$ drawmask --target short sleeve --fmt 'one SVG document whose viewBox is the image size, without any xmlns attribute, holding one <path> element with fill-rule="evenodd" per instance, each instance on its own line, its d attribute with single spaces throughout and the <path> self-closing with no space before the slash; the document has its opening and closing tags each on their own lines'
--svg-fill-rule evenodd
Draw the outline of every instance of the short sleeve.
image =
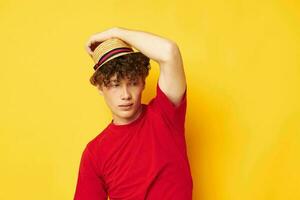
<svg viewBox="0 0 300 200">
<path fill-rule="evenodd" d="M 163 117 L 166 120 L 172 124 L 177 128 L 181 129 L 181 132 L 184 128 L 184 125 L 186 112 L 187 102 L 187 88 L 186 88 L 179 104 L 179 105 L 175 106 L 175 105 L 160 88 L 159 84 L 157 82 L 156 89 L 156 94 L 155 98 L 150 101 L 149 106 L 157 112 L 159 112 Z"/>
<path fill-rule="evenodd" d="M 81 158 L 78 175 L 77 183 L 75 192 L 74 196 L 74 200 L 107 200 L 107 193 L 105 187 L 105 185 L 103 179 L 98 175 L 96 167 L 96 163 L 94 161 L 93 155 L 87 147 L 86 147 L 83 152 Z"/>
</svg>

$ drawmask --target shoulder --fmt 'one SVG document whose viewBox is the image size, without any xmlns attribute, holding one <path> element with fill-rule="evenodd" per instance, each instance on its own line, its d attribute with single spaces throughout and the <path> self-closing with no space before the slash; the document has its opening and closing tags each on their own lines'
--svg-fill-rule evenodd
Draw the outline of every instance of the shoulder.
<svg viewBox="0 0 300 200">
<path fill-rule="evenodd" d="M 109 132 L 108 126 L 105 128 L 99 133 L 86 144 L 86 148 L 91 152 L 99 152 L 100 148 L 101 147 L 103 142 L 107 136 Z"/>
</svg>

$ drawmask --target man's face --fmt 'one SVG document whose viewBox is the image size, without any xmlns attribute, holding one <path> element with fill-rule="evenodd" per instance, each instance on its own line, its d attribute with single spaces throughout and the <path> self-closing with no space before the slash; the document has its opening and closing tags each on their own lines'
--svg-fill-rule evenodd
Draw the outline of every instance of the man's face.
<svg viewBox="0 0 300 200">
<path fill-rule="evenodd" d="M 99 85 L 98 87 L 100 94 L 104 96 L 105 101 L 112 113 L 115 124 L 125 124 L 129 123 L 135 119 L 137 115 L 141 108 L 141 100 L 142 92 L 144 89 L 145 85 L 141 77 L 137 80 L 130 81 L 128 78 L 122 79 L 117 82 L 116 75 L 111 77 L 110 82 L 106 87 L 102 84 L 101 88 Z"/>
</svg>

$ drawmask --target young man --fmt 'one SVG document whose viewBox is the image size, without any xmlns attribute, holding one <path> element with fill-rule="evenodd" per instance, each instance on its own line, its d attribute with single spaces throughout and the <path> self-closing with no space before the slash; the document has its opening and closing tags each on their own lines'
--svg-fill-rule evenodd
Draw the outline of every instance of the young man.
<svg viewBox="0 0 300 200">
<path fill-rule="evenodd" d="M 82 154 L 74 200 L 106 200 L 108 196 L 112 200 L 192 200 L 193 182 L 186 150 L 185 133 L 185 118 L 187 102 L 186 91 L 186 82 L 181 55 L 178 46 L 171 40 L 146 32 L 115 27 L 91 36 L 86 45 L 86 50 L 96 63 L 94 67 L 95 71 L 90 80 L 91 84 L 97 87 L 104 99 L 112 114 L 112 120 L 104 130 L 87 144 Z M 156 96 L 147 104 L 141 104 L 141 98 L 145 85 L 145 80 L 150 69 L 149 58 L 159 63 L 160 71 L 159 79 L 156 88 Z M 130 46 L 134 47 L 139 52 L 134 52 Z"/>
</svg>

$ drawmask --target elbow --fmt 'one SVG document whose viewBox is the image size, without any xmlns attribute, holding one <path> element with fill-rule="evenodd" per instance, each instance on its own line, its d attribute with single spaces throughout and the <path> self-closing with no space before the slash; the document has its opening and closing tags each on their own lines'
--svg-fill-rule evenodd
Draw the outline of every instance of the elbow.
<svg viewBox="0 0 300 200">
<path fill-rule="evenodd" d="M 177 57 L 180 53 L 179 47 L 178 46 L 175 42 L 171 41 L 170 41 L 167 46 L 165 52 L 165 53 L 162 59 L 161 60 L 162 64 L 164 62 L 170 62 L 168 61 L 172 60 Z"/>
</svg>

